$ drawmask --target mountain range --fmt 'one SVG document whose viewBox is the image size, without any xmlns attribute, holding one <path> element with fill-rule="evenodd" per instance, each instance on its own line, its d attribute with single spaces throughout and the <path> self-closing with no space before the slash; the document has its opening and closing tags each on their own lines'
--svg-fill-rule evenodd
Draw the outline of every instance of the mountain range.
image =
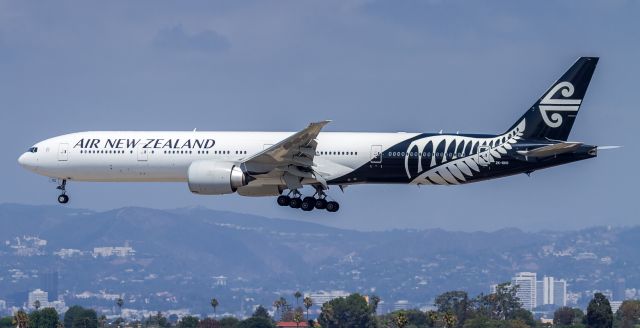
<svg viewBox="0 0 640 328">
<path fill-rule="evenodd" d="M 586 303 L 592 290 L 607 290 L 640 288 L 640 227 L 597 227 L 576 231 L 551 231 L 529 232 L 509 228 L 491 232 L 457 232 L 438 229 L 365 232 L 337 229 L 310 222 L 285 220 L 213 210 L 199 207 L 164 210 L 130 207 L 101 212 L 63 207 L 2 204 L 0 210 L 0 298 L 18 306 L 27 292 L 43 284 L 41 277 L 47 272 L 58 272 L 58 290 L 67 303 L 113 307 L 113 294 L 124 295 L 128 307 L 153 309 L 188 308 L 196 312 L 209 312 L 208 301 L 213 295 L 221 299 L 220 311 L 236 312 L 258 304 L 270 305 L 280 295 L 291 298 L 293 291 L 314 292 L 325 290 L 340 290 L 379 295 L 387 305 L 404 299 L 414 306 L 430 305 L 437 294 L 451 290 L 466 290 L 472 295 L 488 292 L 490 284 L 507 281 L 518 271 L 530 271 L 567 280 L 569 288 L 578 304 Z M 122 256 L 100 254 L 100 247 L 131 247 L 131 252 Z"/>
</svg>

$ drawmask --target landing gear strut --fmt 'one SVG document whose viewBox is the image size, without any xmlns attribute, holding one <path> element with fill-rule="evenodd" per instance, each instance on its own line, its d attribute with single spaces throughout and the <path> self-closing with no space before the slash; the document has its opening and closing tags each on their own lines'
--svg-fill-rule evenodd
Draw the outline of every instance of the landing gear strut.
<svg viewBox="0 0 640 328">
<path fill-rule="evenodd" d="M 311 211 L 314 209 L 325 209 L 329 212 L 337 212 L 339 209 L 339 203 L 334 201 L 327 201 L 327 196 L 321 186 L 316 186 L 316 193 L 312 196 L 308 196 L 303 198 L 301 193 L 296 189 L 291 190 L 287 195 L 280 195 L 277 199 L 277 204 L 280 206 L 288 206 L 292 208 L 299 208 L 305 211 Z"/>
<path fill-rule="evenodd" d="M 61 184 L 55 188 L 61 191 L 61 193 L 58 197 L 58 201 L 60 204 L 64 204 L 68 203 L 69 199 L 69 196 L 66 195 L 66 179 L 63 179 Z"/>
</svg>

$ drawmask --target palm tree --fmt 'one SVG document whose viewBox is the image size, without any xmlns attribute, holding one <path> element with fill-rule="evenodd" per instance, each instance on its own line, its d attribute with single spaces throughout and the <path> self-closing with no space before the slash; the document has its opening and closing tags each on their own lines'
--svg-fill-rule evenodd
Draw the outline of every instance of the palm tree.
<svg viewBox="0 0 640 328">
<path fill-rule="evenodd" d="M 403 328 L 408 324 L 408 320 L 404 311 L 399 311 L 394 317 L 394 321 L 395 325 L 399 328 Z"/>
<path fill-rule="evenodd" d="M 281 321 L 284 316 L 285 312 L 288 307 L 288 305 L 286 300 L 284 297 L 280 297 L 279 300 L 280 304 L 281 316 Z"/>
<path fill-rule="evenodd" d="M 276 308 L 276 312 L 275 311 L 274 318 L 276 313 L 277 315 L 277 313 L 278 313 L 281 306 L 282 306 L 281 301 L 281 299 L 278 299 L 274 301 L 273 306 L 274 307 Z"/>
<path fill-rule="evenodd" d="M 12 320 L 12 324 L 16 325 L 17 328 L 27 328 L 29 324 L 29 316 L 23 310 L 19 310 L 14 316 Z"/>
<path fill-rule="evenodd" d="M 122 298 L 118 298 L 116 301 L 116 304 L 119 308 L 121 314 L 122 305 L 123 306 L 124 304 L 124 300 Z"/>
<path fill-rule="evenodd" d="M 293 296 L 295 297 L 296 301 L 296 306 L 300 305 L 299 304 L 299 298 L 301 298 L 303 296 L 300 291 L 296 291 Z"/>
<path fill-rule="evenodd" d="M 308 296 L 303 299 L 303 303 L 306 309 L 307 315 L 307 322 L 309 319 L 309 310 L 313 305 L 313 300 L 309 297 Z"/>
<path fill-rule="evenodd" d="M 39 300 L 35 300 L 33 304 L 33 306 L 36 310 L 40 310 L 39 309 L 41 305 L 40 301 Z"/>
<path fill-rule="evenodd" d="M 217 299 L 216 298 L 212 298 L 210 303 L 214 310 L 214 317 L 217 317 L 216 312 L 216 308 L 218 307 L 219 303 Z"/>
<path fill-rule="evenodd" d="M 299 325 L 302 320 L 302 316 L 301 312 L 297 311 L 295 311 L 294 316 L 294 322 L 296 323 L 296 327 L 299 327 Z"/>
<path fill-rule="evenodd" d="M 122 306 L 124 305 L 124 301 L 120 296 L 116 301 L 116 305 L 117 305 L 119 309 L 120 317 L 122 317 Z"/>
</svg>

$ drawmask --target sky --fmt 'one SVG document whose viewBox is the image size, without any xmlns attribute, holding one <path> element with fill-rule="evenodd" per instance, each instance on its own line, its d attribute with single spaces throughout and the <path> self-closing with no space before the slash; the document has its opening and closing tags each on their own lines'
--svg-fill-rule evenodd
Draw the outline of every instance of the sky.
<svg viewBox="0 0 640 328">
<path fill-rule="evenodd" d="M 0 163 L 0 202 L 57 205 L 55 184 L 18 166 L 17 157 L 35 142 L 61 134 L 89 130 L 249 130 L 298 131 L 313 121 L 332 119 L 325 131 L 435 132 L 502 133 L 580 56 L 602 57 L 569 139 L 597 145 L 623 145 L 621 149 L 600 152 L 598 158 L 533 173 L 462 186 L 443 186 L 365 185 L 330 189 L 330 195 L 341 203 L 340 213 L 322 211 L 306 212 L 276 206 L 274 198 L 246 198 L 235 196 L 194 196 L 183 183 L 70 183 L 71 207 L 105 210 L 127 206 L 170 208 L 193 206 L 314 222 L 348 229 L 373 230 L 437 228 L 470 231 L 515 227 L 531 231 L 575 229 L 599 225 L 638 225 L 638 146 L 637 123 L 640 117 L 634 98 L 639 92 L 640 61 L 640 2 L 619 0 L 605 1 L 366 1 L 71 1 L 41 2 L 0 0 L 0 136 L 4 150 Z"/>
</svg>

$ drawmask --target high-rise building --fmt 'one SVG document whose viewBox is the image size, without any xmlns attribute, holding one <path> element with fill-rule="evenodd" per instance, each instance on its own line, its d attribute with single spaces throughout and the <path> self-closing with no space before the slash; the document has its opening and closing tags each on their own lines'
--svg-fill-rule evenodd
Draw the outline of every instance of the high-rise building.
<svg viewBox="0 0 640 328">
<path fill-rule="evenodd" d="M 566 306 L 567 299 L 566 292 L 566 280 L 558 280 L 553 277 L 544 276 L 543 280 L 536 282 L 536 306 L 548 305 L 549 304 L 559 306 Z"/>
<path fill-rule="evenodd" d="M 562 280 L 555 280 L 554 283 L 553 304 L 559 306 L 566 306 L 567 304 L 567 284 L 565 280 L 561 279 Z"/>
<path fill-rule="evenodd" d="M 617 301 L 624 301 L 626 298 L 626 293 L 625 279 L 623 278 L 619 278 L 614 281 L 613 295 L 612 300 Z"/>
<path fill-rule="evenodd" d="M 518 287 L 516 295 L 519 299 L 524 309 L 531 311 L 536 307 L 536 284 L 537 280 L 536 277 L 536 273 L 528 272 L 518 272 L 512 279 L 512 285 Z"/>
<path fill-rule="evenodd" d="M 40 308 L 41 306 L 43 308 L 48 306 L 48 293 L 40 289 L 36 289 L 28 294 L 28 302 L 27 307 L 33 309 L 31 308 L 35 308 L 35 303 L 37 300 L 40 304 Z"/>
<path fill-rule="evenodd" d="M 49 297 L 53 300 L 58 300 L 58 287 L 59 275 L 57 271 L 53 271 L 51 272 L 45 272 L 40 275 L 40 288 L 48 293 Z"/>
</svg>

